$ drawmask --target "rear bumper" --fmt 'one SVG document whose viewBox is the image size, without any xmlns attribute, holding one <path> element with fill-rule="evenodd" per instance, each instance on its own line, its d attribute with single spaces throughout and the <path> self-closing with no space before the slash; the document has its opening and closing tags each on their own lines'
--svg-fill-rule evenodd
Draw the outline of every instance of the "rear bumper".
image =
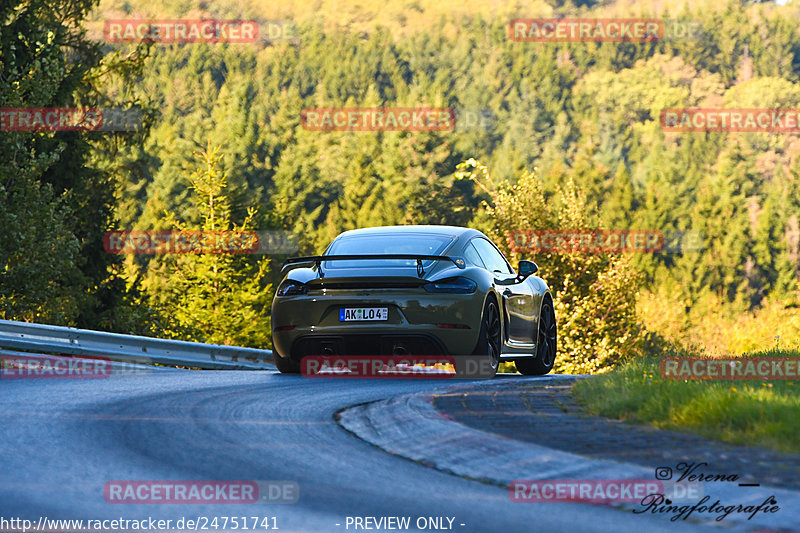
<svg viewBox="0 0 800 533">
<path fill-rule="evenodd" d="M 357 294 L 353 291 L 339 291 L 335 294 L 313 294 L 275 299 L 272 310 L 272 332 L 273 346 L 278 355 L 298 360 L 307 355 L 444 355 L 471 354 L 477 343 L 484 300 L 483 294 L 420 294 L 393 290 Z M 376 322 L 339 322 L 339 309 L 348 307 L 384 307 L 389 309 L 389 320 Z M 441 324 L 460 325 L 461 329 L 440 327 Z"/>
<path fill-rule="evenodd" d="M 447 350 L 437 338 L 431 335 L 419 334 L 390 333 L 386 334 L 375 333 L 369 334 L 348 334 L 338 335 L 322 335 L 316 334 L 306 335 L 295 339 L 289 353 L 293 360 L 299 360 L 303 357 L 309 355 L 342 355 L 346 356 L 397 355 L 445 355 Z"/>
</svg>

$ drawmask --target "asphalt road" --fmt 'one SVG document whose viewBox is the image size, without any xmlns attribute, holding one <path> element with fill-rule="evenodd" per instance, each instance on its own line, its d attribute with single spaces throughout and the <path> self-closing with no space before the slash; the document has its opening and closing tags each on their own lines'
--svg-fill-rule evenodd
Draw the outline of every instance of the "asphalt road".
<svg viewBox="0 0 800 533">
<path fill-rule="evenodd" d="M 603 506 L 572 503 L 536 504 L 511 502 L 505 489 L 443 473 L 384 452 L 356 438 L 335 423 L 333 413 L 349 406 L 417 391 L 446 391 L 450 385 L 439 381 L 314 379 L 252 371 L 185 371 L 157 369 L 148 375 L 115 376 L 105 379 L 38 379 L 0 380 L 0 454 L 0 518 L 46 519 L 187 519 L 242 516 L 274 517 L 280 531 L 364 531 L 347 525 L 347 517 L 411 516 L 412 529 L 418 517 L 450 517 L 454 531 L 604 531 L 682 531 L 699 527 L 690 523 L 672 523 L 664 517 L 634 514 Z M 110 504 L 104 499 L 103 486 L 111 480 L 289 480 L 299 484 L 299 500 L 293 504 Z M 510 379 L 537 379 L 518 377 L 496 378 L 498 384 Z"/>
</svg>

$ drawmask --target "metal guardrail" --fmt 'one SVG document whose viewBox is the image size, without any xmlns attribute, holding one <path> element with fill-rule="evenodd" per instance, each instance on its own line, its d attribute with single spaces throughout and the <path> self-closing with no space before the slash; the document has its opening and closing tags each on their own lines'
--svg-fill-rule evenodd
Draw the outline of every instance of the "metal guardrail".
<svg viewBox="0 0 800 533">
<path fill-rule="evenodd" d="M 154 363 L 214 369 L 269 369 L 267 365 L 273 362 L 272 351 L 251 348 L 208 344 L 104 332 L 66 327 L 0 320 L 0 348 L 24 350 L 45 353 L 106 358 L 110 360 L 134 363 Z"/>
</svg>

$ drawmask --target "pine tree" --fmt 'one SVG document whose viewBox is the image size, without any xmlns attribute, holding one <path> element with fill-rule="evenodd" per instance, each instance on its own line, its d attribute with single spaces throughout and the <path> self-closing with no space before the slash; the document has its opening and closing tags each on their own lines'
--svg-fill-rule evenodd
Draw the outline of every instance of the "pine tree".
<svg viewBox="0 0 800 533">
<path fill-rule="evenodd" d="M 246 256 L 222 253 L 168 255 L 162 273 L 166 276 L 161 284 L 148 283 L 145 287 L 154 306 L 172 320 L 165 326 L 166 334 L 203 342 L 268 347 L 270 337 L 270 319 L 268 315 L 272 286 L 268 282 L 269 260 L 264 258 L 253 261 Z M 253 230 L 252 224 L 256 212 L 254 208 L 248 209 L 247 215 L 238 225 L 231 219 L 232 207 L 227 196 L 228 176 L 222 168 L 222 155 L 219 148 L 210 148 L 197 154 L 199 166 L 189 178 L 192 192 L 191 199 L 203 219 L 201 223 L 181 221 L 172 213 L 167 213 L 167 218 L 175 230 L 208 232 L 212 234 L 220 232 L 248 232 Z"/>
</svg>

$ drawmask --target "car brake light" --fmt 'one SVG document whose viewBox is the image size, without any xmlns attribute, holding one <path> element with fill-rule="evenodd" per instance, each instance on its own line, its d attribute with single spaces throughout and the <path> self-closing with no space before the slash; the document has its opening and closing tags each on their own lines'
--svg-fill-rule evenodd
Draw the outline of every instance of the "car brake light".
<svg viewBox="0 0 800 533">
<path fill-rule="evenodd" d="M 305 284 L 292 280 L 284 280 L 279 287 L 276 292 L 277 296 L 290 296 L 306 294 L 307 290 L 307 286 Z"/>
<path fill-rule="evenodd" d="M 428 283 L 423 287 L 427 292 L 438 293 L 447 293 L 470 294 L 475 292 L 477 288 L 477 284 L 468 278 L 459 276 L 440 280 Z"/>
</svg>

